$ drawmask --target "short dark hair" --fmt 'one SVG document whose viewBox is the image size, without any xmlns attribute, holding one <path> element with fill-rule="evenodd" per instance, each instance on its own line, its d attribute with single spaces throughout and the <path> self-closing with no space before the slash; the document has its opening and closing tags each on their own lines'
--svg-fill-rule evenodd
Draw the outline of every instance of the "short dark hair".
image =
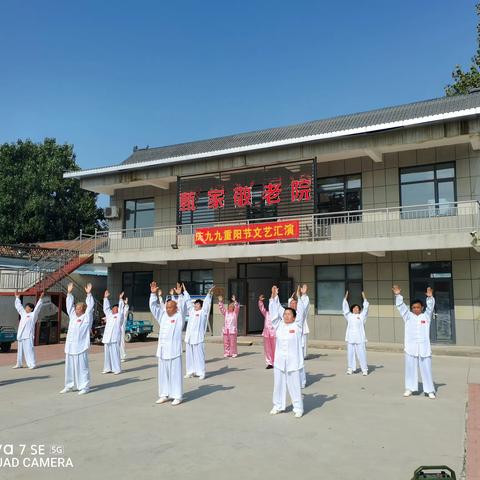
<svg viewBox="0 0 480 480">
<path fill-rule="evenodd" d="M 33 303 L 26 303 L 25 307 L 28 307 L 26 306 L 30 307 L 31 310 L 34 310 L 35 307 Z"/>
<path fill-rule="evenodd" d="M 203 300 L 201 299 L 196 299 L 194 302 L 194 304 L 199 304 L 202 308 L 203 306 Z"/>
<path fill-rule="evenodd" d="M 423 309 L 424 305 L 424 304 L 422 300 L 418 299 L 413 299 L 415 300 L 412 300 L 410 304 L 410 307 L 411 309 L 414 304 L 420 304 Z"/>
<path fill-rule="evenodd" d="M 283 310 L 286 311 L 288 310 L 291 311 L 295 319 L 297 314 L 296 310 L 290 307 L 288 307 Z"/>
<path fill-rule="evenodd" d="M 115 304 L 111 306 L 111 310 L 112 309 L 116 307 L 118 307 L 118 304 Z"/>
<path fill-rule="evenodd" d="M 359 304 L 353 304 L 352 306 L 351 304 L 350 311 L 352 314 L 353 312 L 354 307 L 358 307 L 360 310 L 361 312 L 362 308 Z"/>
</svg>

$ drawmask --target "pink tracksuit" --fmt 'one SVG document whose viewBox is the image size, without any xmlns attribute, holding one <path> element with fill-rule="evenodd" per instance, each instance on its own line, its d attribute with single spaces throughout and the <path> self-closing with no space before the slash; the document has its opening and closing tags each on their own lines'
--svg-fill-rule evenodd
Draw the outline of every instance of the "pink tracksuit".
<svg viewBox="0 0 480 480">
<path fill-rule="evenodd" d="M 224 317 L 223 337 L 224 339 L 224 357 L 237 357 L 237 322 L 240 306 L 238 302 L 235 302 L 235 308 L 233 313 L 225 309 L 223 302 L 219 302 L 219 308 L 220 312 Z"/>
<path fill-rule="evenodd" d="M 275 347 L 276 342 L 275 333 L 268 310 L 266 309 L 263 301 L 259 300 L 258 305 L 260 311 L 264 317 L 264 328 L 262 334 L 264 338 L 264 348 L 265 360 L 267 364 L 273 366 L 274 363 Z"/>
</svg>

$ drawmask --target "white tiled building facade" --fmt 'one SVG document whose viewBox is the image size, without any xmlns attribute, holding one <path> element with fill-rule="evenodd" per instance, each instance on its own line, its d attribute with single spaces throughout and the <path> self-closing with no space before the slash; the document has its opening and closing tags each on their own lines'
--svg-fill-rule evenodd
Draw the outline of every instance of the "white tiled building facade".
<svg viewBox="0 0 480 480">
<path fill-rule="evenodd" d="M 466 346 L 480 345 L 480 240 L 475 232 L 480 230 L 480 94 L 444 98 L 296 126 L 155 149 L 137 150 L 121 165 L 65 175 L 79 178 L 84 189 L 109 194 L 114 210 L 109 232 L 99 234 L 95 262 L 109 265 L 109 288 L 114 291 L 126 290 L 138 317 L 150 318 L 147 308 L 148 282 L 155 279 L 164 290 L 181 280 L 197 295 L 214 284 L 227 294 L 236 293 L 242 304 L 240 328 L 246 335 L 261 331 L 262 318 L 257 311 L 258 294 L 268 295 L 272 282 L 280 283 L 284 297 L 298 283 L 308 283 L 312 305 L 309 322 L 312 339 L 343 340 L 345 327 L 340 304 L 346 289 L 352 292 L 352 301 L 358 301 L 363 287 L 371 304 L 366 328 L 369 341 L 403 343 L 403 323 L 393 306 L 392 283 L 399 283 L 407 299 L 421 295 L 428 284 L 435 289 L 437 308 L 431 341 Z M 239 225 L 262 223 L 262 218 L 300 221 L 300 236 L 296 241 L 199 246 L 193 242 L 196 227 L 215 227 L 229 222 Z M 260 193 L 273 176 L 282 176 L 284 186 L 303 169 L 312 178 L 311 202 L 300 207 L 285 196 L 276 207 L 267 206 Z M 223 213 L 207 208 L 206 190 L 225 186 L 225 197 L 238 179 L 252 185 L 253 207 L 241 209 L 226 205 Z M 179 195 L 191 185 L 204 185 L 196 189 L 197 211 L 179 213 Z M 213 318 L 213 333 L 221 332 L 221 319 L 215 306 Z"/>
</svg>

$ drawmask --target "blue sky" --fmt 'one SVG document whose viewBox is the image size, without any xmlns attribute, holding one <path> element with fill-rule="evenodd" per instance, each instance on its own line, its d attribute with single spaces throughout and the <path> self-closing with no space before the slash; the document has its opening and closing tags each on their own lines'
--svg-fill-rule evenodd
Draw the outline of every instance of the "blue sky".
<svg viewBox="0 0 480 480">
<path fill-rule="evenodd" d="M 305 121 L 442 96 L 456 63 L 468 66 L 476 47 L 475 0 L 312 1 L 249 0 L 237 1 L 126 1 L 2 0 L 0 4 L 0 142 L 10 142 L 25 137 L 39 142 L 46 136 L 74 144 L 78 162 L 83 169 L 120 163 L 130 155 L 133 146 L 158 146 Z"/>
</svg>

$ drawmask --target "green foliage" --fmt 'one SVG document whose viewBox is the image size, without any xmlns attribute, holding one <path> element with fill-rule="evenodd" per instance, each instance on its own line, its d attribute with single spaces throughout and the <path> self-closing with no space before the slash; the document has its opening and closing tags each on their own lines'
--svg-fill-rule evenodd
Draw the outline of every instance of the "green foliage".
<svg viewBox="0 0 480 480">
<path fill-rule="evenodd" d="M 477 25 L 477 50 L 475 56 L 471 58 L 472 64 L 468 71 L 463 71 L 461 67 L 457 65 L 452 73 L 452 78 L 454 79 L 454 83 L 445 88 L 446 95 L 449 96 L 467 94 L 473 89 L 480 88 L 480 21 Z M 477 16 L 480 20 L 480 3 L 476 5 L 476 10 Z"/>
<path fill-rule="evenodd" d="M 34 143 L 29 140 L 0 145 L 0 243 L 31 243 L 74 238 L 78 236 L 80 229 L 90 234 L 97 228 L 102 228 L 104 224 L 102 210 L 96 207 L 96 193 L 81 190 L 78 180 L 72 179 L 63 179 L 63 172 L 79 170 L 71 144 L 58 145 L 55 139 L 48 138 L 42 143 Z"/>
</svg>

